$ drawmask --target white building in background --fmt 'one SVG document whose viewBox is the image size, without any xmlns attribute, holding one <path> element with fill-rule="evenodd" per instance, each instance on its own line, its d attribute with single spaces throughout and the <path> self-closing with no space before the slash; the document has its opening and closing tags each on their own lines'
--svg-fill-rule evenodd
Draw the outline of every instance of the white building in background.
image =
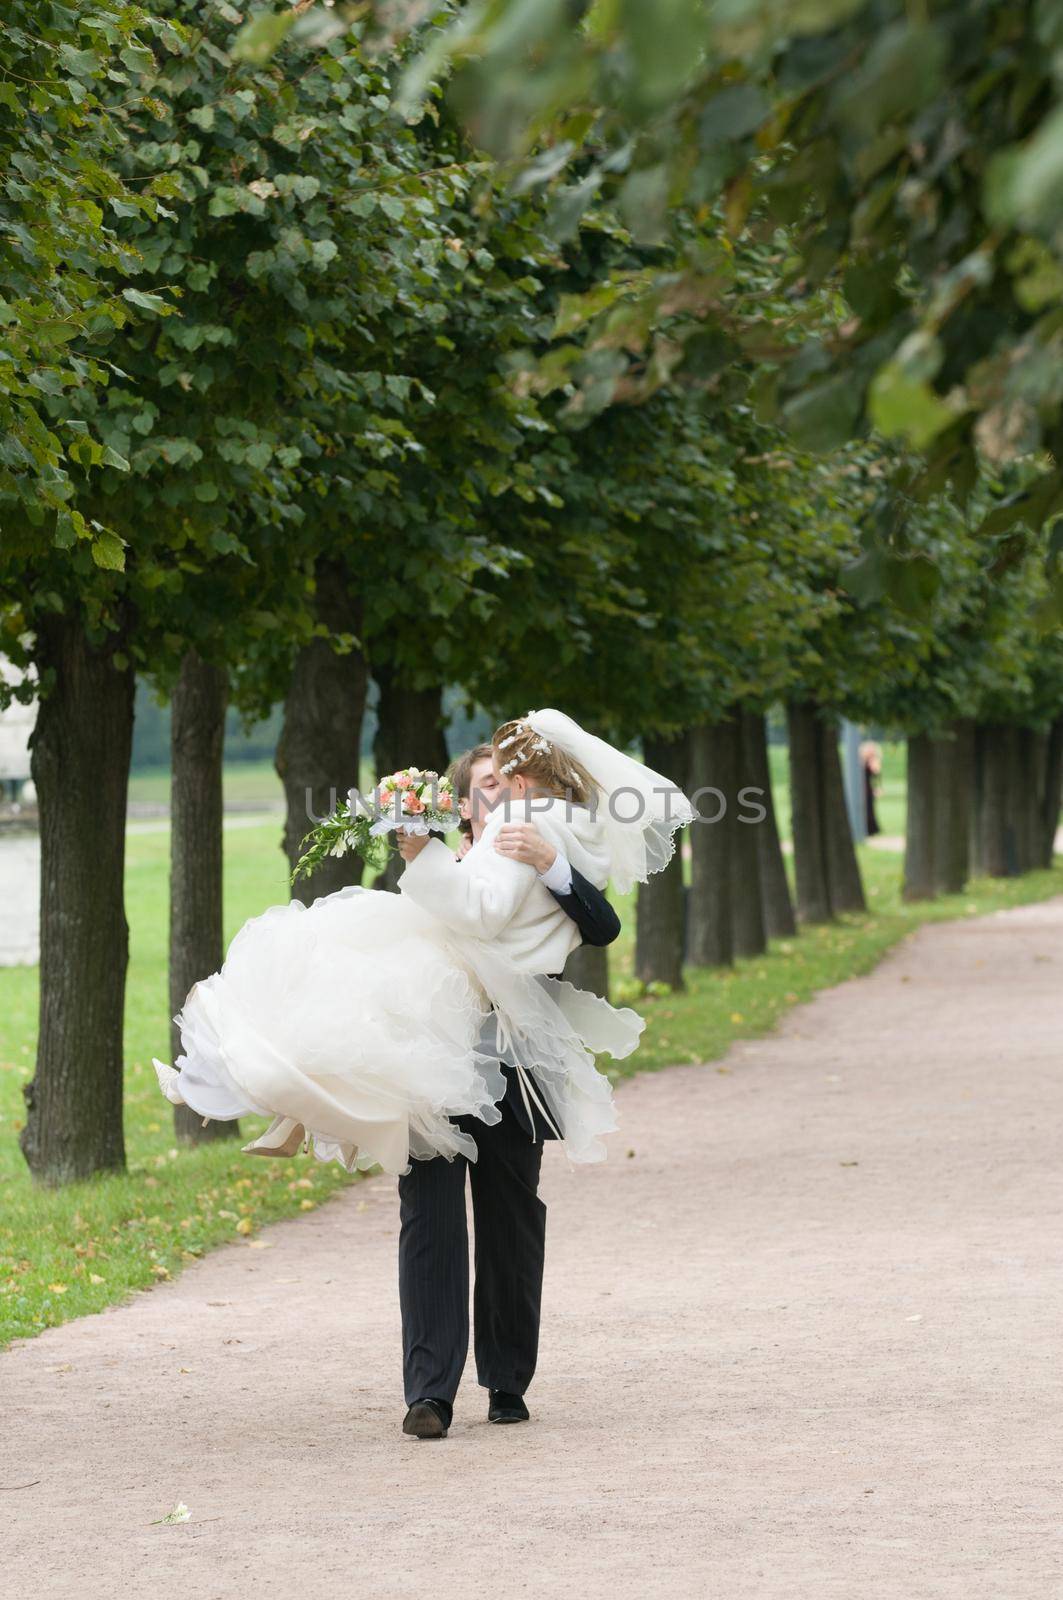
<svg viewBox="0 0 1063 1600">
<path fill-rule="evenodd" d="M 36 722 L 36 704 L 13 703 L 7 709 L 0 709 L 0 781 L 23 783 L 30 779 L 30 762 L 29 739 Z M 0 675 L 7 683 L 16 684 L 31 676 L 13 665 L 7 658 L 0 656 Z"/>
</svg>

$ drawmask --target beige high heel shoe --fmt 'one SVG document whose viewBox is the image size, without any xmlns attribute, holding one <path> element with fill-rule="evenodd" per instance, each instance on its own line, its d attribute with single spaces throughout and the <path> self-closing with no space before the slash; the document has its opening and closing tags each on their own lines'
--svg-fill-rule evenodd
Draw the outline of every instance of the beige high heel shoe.
<svg viewBox="0 0 1063 1600">
<path fill-rule="evenodd" d="M 244 1153 L 267 1156 L 294 1156 L 302 1143 L 308 1152 L 311 1136 L 302 1123 L 290 1118 L 278 1116 L 259 1138 L 241 1148 Z"/>
<path fill-rule="evenodd" d="M 174 1105 L 183 1106 L 187 1105 L 176 1086 L 176 1081 L 181 1077 L 178 1069 L 153 1057 L 152 1061 L 156 1071 L 159 1087 L 166 1098 Z"/>
</svg>

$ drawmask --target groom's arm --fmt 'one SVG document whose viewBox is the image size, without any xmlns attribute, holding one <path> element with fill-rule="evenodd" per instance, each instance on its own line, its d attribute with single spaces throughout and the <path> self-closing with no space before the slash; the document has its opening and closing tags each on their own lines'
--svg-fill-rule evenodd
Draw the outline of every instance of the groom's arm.
<svg viewBox="0 0 1063 1600">
<path fill-rule="evenodd" d="M 593 946 L 606 946 L 615 940 L 621 931 L 620 920 L 605 894 L 569 863 L 564 854 L 558 851 L 551 866 L 539 874 L 541 881 L 579 930 L 583 943 Z"/>
</svg>

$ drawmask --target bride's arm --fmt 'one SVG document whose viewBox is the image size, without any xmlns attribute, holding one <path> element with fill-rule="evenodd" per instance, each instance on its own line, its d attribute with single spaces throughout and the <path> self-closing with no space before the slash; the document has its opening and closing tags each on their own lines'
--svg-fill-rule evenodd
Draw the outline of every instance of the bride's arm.
<svg viewBox="0 0 1063 1600">
<path fill-rule="evenodd" d="M 482 847 L 459 862 L 439 837 L 432 837 L 416 857 L 408 863 L 398 882 L 399 889 L 416 903 L 455 930 L 483 938 L 493 938 L 509 922 L 539 877 L 533 865 L 502 856 L 493 847 L 492 840 L 502 821 L 501 813 L 490 819 L 480 840 Z"/>
</svg>

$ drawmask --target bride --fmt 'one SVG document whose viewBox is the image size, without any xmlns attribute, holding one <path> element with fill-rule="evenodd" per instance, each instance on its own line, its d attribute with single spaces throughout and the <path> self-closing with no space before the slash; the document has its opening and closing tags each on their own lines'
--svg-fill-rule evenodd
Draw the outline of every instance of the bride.
<svg viewBox="0 0 1063 1600">
<path fill-rule="evenodd" d="M 617 1008 L 557 977 L 581 935 L 530 865 L 509 857 L 496 838 L 504 822 L 527 819 L 595 885 L 623 892 L 665 866 L 675 850 L 674 831 L 693 819 L 693 805 L 674 783 L 590 733 L 559 710 L 543 709 L 503 724 L 492 737 L 493 773 L 481 799 L 493 808 L 478 840 L 459 861 L 439 836 L 407 839 L 398 895 L 350 885 L 305 905 L 296 899 L 249 919 L 233 938 L 221 970 L 192 986 L 177 1017 L 183 1049 L 175 1067 L 153 1059 L 163 1094 L 208 1119 L 229 1120 L 253 1113 L 275 1117 L 263 1136 L 243 1148 L 250 1153 L 293 1154 L 302 1142 L 321 1160 L 337 1160 L 348 1172 L 378 1165 L 391 1174 L 408 1173 L 413 1159 L 478 1155 L 474 1138 L 450 1119 L 467 1114 L 495 1124 L 506 1087 L 498 1056 L 482 1049 L 484 1024 L 495 1013 L 499 1054 L 508 1045 L 533 1076 L 573 1163 L 605 1159 L 600 1135 L 617 1128 L 610 1082 L 595 1066 L 594 1051 L 622 1058 L 634 1051 L 645 1023 L 632 1008 Z"/>
</svg>

